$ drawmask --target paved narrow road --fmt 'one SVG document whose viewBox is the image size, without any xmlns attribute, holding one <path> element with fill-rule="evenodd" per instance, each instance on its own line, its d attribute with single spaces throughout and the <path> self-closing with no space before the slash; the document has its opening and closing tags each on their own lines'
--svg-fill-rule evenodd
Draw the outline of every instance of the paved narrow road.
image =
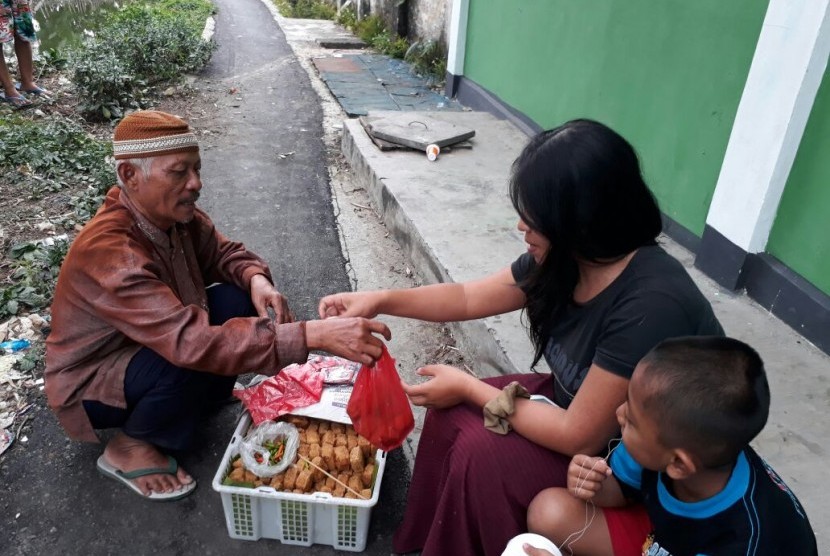
<svg viewBox="0 0 830 556">
<path fill-rule="evenodd" d="M 241 240 L 268 261 L 279 286 L 299 318 L 313 317 L 318 298 L 327 293 L 350 288 L 333 216 L 326 170 L 319 101 L 277 24 L 259 0 L 218 0 L 216 37 L 219 47 L 197 85 L 221 89 L 216 118 L 207 123 L 214 133 L 201 137 L 204 187 L 201 206 L 211 214 L 220 230 L 233 239 Z M 210 485 L 235 424 L 240 406 L 227 406 L 213 418 L 196 450 L 178 458 L 200 483 L 194 495 L 176 503 L 153 503 L 142 500 L 122 486 L 98 476 L 94 465 L 102 447 L 68 441 L 42 398 L 29 414 L 31 431 L 27 442 L 18 442 L 4 457 L 0 472 L 0 554 L 21 555 L 65 554 L 214 555 L 243 554 L 251 556 L 271 554 L 326 555 L 338 553 L 331 548 L 318 545 L 308 548 L 289 546 L 268 540 L 253 542 L 232 540 L 228 536 L 219 494 Z M 390 554 L 391 533 L 403 509 L 407 470 L 401 451 L 389 455 L 380 501 L 373 513 L 366 554 Z"/>
<path fill-rule="evenodd" d="M 219 131 L 203 154 L 203 176 L 205 184 L 202 204 L 226 235 L 240 240 L 266 259 L 272 268 L 278 287 L 288 298 L 297 315 L 306 318 L 314 315 L 320 295 L 349 288 L 333 215 L 322 136 L 322 110 L 307 75 L 294 56 L 282 32 L 260 0 L 218 0 L 218 18 L 215 38 L 219 47 L 205 73 L 206 78 L 217 81 L 224 90 L 220 97 L 218 115 L 212 126 Z"/>
</svg>

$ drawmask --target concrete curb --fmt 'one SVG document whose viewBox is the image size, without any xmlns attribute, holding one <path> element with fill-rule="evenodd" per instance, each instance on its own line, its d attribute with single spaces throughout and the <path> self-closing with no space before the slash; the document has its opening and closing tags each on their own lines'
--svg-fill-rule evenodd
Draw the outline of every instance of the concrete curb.
<svg viewBox="0 0 830 556">
<path fill-rule="evenodd" d="M 212 40 L 215 30 L 215 19 L 213 16 L 209 16 L 206 20 L 201 37 L 204 42 L 209 42 Z"/>
<path fill-rule="evenodd" d="M 494 245 L 480 246 L 472 243 L 476 251 L 472 255 L 478 264 L 469 264 L 459 256 L 453 256 L 436 243 L 435 238 L 427 237 L 423 232 L 428 229 L 418 223 L 424 219 L 423 204 L 415 195 L 401 195 L 400 186 L 406 187 L 404 181 L 416 186 L 416 180 L 404 170 L 420 164 L 430 164 L 421 168 L 440 173 L 437 164 L 429 163 L 422 153 L 382 153 L 374 145 L 357 120 L 346 120 L 343 126 L 342 151 L 352 169 L 355 179 L 367 189 L 383 222 L 417 269 L 430 282 L 459 282 L 479 277 L 489 254 L 494 262 L 501 258 L 509 262 L 523 250 L 519 242 L 511 243 L 506 255 Z M 472 357 L 476 374 L 481 377 L 521 372 L 529 370 L 529 356 L 532 352 L 518 313 L 491 318 L 449 324 L 461 350 Z M 400 164 L 403 175 L 388 178 L 384 177 L 383 166 L 390 164 Z M 427 217 L 437 221 L 450 219 L 455 207 L 445 206 L 446 212 L 432 212 Z M 504 194 L 502 210 L 513 228 L 513 210 Z M 417 184 L 429 183 L 438 188 L 445 187 L 437 180 L 423 180 L 423 174 Z M 492 267 L 493 272 L 504 266 L 496 262 Z M 437 235 L 451 236 L 453 232 L 448 231 Z M 470 274 L 463 271 L 465 266 L 471 268 Z M 497 176 L 493 182 L 503 183 Z M 504 219 L 504 214 L 498 214 L 496 218 Z M 466 116 L 457 113 L 451 118 Z M 445 157 L 441 162 L 448 164 Z M 457 243 L 464 239 L 459 237 Z"/>
</svg>

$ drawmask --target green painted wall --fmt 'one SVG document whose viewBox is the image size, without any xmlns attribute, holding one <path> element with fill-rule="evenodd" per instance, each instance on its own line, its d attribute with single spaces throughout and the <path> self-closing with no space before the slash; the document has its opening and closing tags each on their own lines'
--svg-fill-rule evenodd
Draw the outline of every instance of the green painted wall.
<svg viewBox="0 0 830 556">
<path fill-rule="evenodd" d="M 830 80 L 826 71 L 815 102 L 780 204 L 766 250 L 825 293 L 830 294 L 830 156 Z"/>
<path fill-rule="evenodd" d="M 699 236 L 702 232 L 732 126 L 767 7 L 768 0 L 470 0 L 464 74 L 547 129 L 575 117 L 591 117 L 611 126 L 633 143 L 640 154 L 647 180 L 667 214 Z"/>
</svg>

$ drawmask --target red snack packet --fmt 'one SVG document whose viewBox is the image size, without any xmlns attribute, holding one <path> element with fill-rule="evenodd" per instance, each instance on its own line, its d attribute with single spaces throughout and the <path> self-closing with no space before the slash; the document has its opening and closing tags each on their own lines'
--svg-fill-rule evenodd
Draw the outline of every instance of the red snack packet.
<svg viewBox="0 0 830 556">
<path fill-rule="evenodd" d="M 384 451 L 390 451 L 400 446 L 414 427 L 414 418 L 407 396 L 403 390 L 394 360 L 384 346 L 382 355 L 373 366 L 362 366 L 356 381 L 346 410 L 356 432 Z"/>
<path fill-rule="evenodd" d="M 305 407 L 319 402 L 323 388 L 323 374 L 316 369 L 313 364 L 308 363 L 301 365 L 291 365 L 283 369 L 276 375 L 268 378 L 256 385 L 242 390 L 234 390 L 233 395 L 241 400 L 250 413 L 254 424 L 257 425 L 268 420 L 273 420 L 298 408 Z"/>
</svg>

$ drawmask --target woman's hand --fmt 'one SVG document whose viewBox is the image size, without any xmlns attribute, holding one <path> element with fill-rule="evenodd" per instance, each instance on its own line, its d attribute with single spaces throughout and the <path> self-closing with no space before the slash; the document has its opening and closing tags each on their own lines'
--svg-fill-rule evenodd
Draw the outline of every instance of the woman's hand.
<svg viewBox="0 0 830 556">
<path fill-rule="evenodd" d="M 267 309 L 271 307 L 275 315 L 275 324 L 289 323 L 294 321 L 294 315 L 290 310 L 286 299 L 282 294 L 278 292 L 268 279 L 263 274 L 257 274 L 251 278 L 250 285 L 250 294 L 252 302 L 257 312 L 260 317 L 269 317 Z"/>
<path fill-rule="evenodd" d="M 319 317 L 322 319 L 335 316 L 346 317 L 358 317 L 373 318 L 377 316 L 378 312 L 379 299 L 382 292 L 345 292 L 326 296 L 321 299 L 318 306 Z"/>
<path fill-rule="evenodd" d="M 611 469 L 603 458 L 586 456 L 587 455 L 575 455 L 569 466 L 567 478 L 567 487 L 571 494 L 577 498 L 586 501 L 591 501 L 602 489 L 605 481 L 612 473 Z"/>
<path fill-rule="evenodd" d="M 413 404 L 430 408 L 448 408 L 468 400 L 471 386 L 478 379 L 459 369 L 448 365 L 430 365 L 417 369 L 417 375 L 429 377 L 429 380 L 421 384 L 411 385 L 402 382 L 403 389 Z"/>
</svg>

